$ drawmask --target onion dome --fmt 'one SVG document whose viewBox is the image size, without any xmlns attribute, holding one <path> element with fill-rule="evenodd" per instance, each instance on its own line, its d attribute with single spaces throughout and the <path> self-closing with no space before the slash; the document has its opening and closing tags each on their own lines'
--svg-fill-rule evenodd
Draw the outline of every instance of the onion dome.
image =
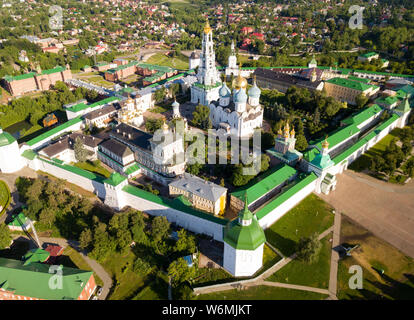
<svg viewBox="0 0 414 320">
<path fill-rule="evenodd" d="M 233 79 L 232 86 L 232 87 L 236 89 L 240 89 L 243 88 L 243 89 L 247 88 L 248 82 L 247 84 L 247 80 L 243 77 L 241 75 L 241 65 L 239 65 L 239 73 L 237 77 Z"/>
<path fill-rule="evenodd" d="M 233 101 L 236 103 L 246 103 L 248 97 L 244 89 L 239 89 L 234 93 L 233 97 Z"/>
<path fill-rule="evenodd" d="M 295 131 L 293 127 L 290 133 L 290 136 L 293 137 L 295 136 Z"/>
<path fill-rule="evenodd" d="M 261 90 L 257 87 L 255 75 L 254 77 L 254 81 L 253 86 L 249 89 L 248 94 L 251 97 L 255 98 L 259 98 L 261 93 Z"/>
<path fill-rule="evenodd" d="M 209 24 L 208 20 L 207 20 L 204 28 L 204 32 L 205 34 L 209 34 L 211 31 L 212 30 Z"/>
<path fill-rule="evenodd" d="M 169 131 L 169 127 L 167 123 L 165 121 L 162 127 L 163 131 L 164 132 L 168 132 Z"/>
<path fill-rule="evenodd" d="M 222 86 L 219 91 L 219 93 L 220 97 L 221 97 L 225 98 L 230 96 L 231 95 L 231 91 L 230 90 L 227 86 L 225 82 L 223 82 Z"/>
<path fill-rule="evenodd" d="M 173 103 L 172 102 L 172 107 L 175 108 L 180 106 L 180 105 L 175 99 Z"/>
<path fill-rule="evenodd" d="M 289 135 L 290 127 L 288 122 L 287 121 L 284 129 L 284 136 L 285 138 L 289 138 Z"/>
<path fill-rule="evenodd" d="M 328 149 L 329 147 L 329 142 L 327 140 L 327 136 L 322 144 L 322 148 L 324 149 Z"/>
<path fill-rule="evenodd" d="M 0 147 L 6 146 L 11 144 L 15 142 L 16 140 L 12 135 L 7 132 L 4 132 L 0 126 Z"/>
</svg>

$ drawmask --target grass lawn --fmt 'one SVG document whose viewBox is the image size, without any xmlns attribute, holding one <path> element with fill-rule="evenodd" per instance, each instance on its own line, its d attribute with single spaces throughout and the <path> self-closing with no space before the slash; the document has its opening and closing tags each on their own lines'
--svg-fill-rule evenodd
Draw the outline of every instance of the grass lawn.
<svg viewBox="0 0 414 320">
<path fill-rule="evenodd" d="M 350 164 L 349 168 L 355 171 L 359 172 L 368 169 L 370 165 L 370 158 L 376 155 L 382 155 L 383 153 L 387 148 L 390 144 L 392 140 L 396 137 L 395 131 L 392 131 L 391 133 L 386 136 L 352 163 Z"/>
<path fill-rule="evenodd" d="M 71 164 L 79 168 L 99 174 L 108 178 L 111 174 L 111 172 L 106 169 L 102 166 L 101 167 L 101 162 L 98 160 L 92 161 L 88 160 L 84 162 L 79 162 Z"/>
<path fill-rule="evenodd" d="M 199 300 L 321 300 L 326 298 L 328 296 L 321 294 L 312 292 L 304 291 L 282 288 L 266 286 L 254 286 L 256 287 L 251 287 L 245 290 L 240 291 L 236 289 L 213 293 L 200 295 L 196 298 Z"/>
<path fill-rule="evenodd" d="M 168 278 L 167 276 L 163 274 L 162 276 L 158 277 L 155 279 L 149 279 L 148 283 L 136 296 L 131 299 L 134 300 L 167 300 L 168 298 Z"/>
<path fill-rule="evenodd" d="M 9 189 L 7 185 L 4 181 L 0 180 L 0 216 L 5 212 L 10 202 L 11 198 L 10 190 Z"/>
<path fill-rule="evenodd" d="M 58 259 L 59 263 L 65 266 L 75 268 L 79 268 L 77 269 L 92 271 L 92 269 L 89 265 L 83 258 L 81 254 L 74 249 L 70 247 L 66 247 L 63 252 L 62 256 Z M 94 271 L 94 276 L 96 284 L 100 286 L 103 286 L 103 282 L 95 272 Z"/>
<path fill-rule="evenodd" d="M 381 299 L 382 296 L 388 299 L 414 299 L 414 260 L 403 253 L 386 242 L 376 237 L 367 230 L 343 216 L 341 228 L 341 243 L 346 243 L 354 245 L 359 243 L 360 247 L 352 251 L 352 256 L 340 260 L 338 270 L 338 291 L 337 295 L 339 299 Z M 362 267 L 363 271 L 363 289 L 359 290 L 349 288 L 348 282 L 352 274 L 348 273 L 349 267 L 353 265 L 358 265 Z M 384 275 L 381 275 L 375 270 L 384 270 Z"/>
<path fill-rule="evenodd" d="M 332 213 L 333 208 L 321 199 L 315 195 L 311 194 L 303 200 L 265 231 L 266 238 L 269 243 L 281 251 L 285 256 L 289 256 L 295 252 L 296 245 L 301 237 L 307 237 L 314 233 L 321 233 L 333 225 L 334 217 Z"/>
<path fill-rule="evenodd" d="M 331 252 L 331 235 L 330 235 L 321 240 L 322 246 L 318 259 L 313 263 L 309 264 L 305 262 L 295 259 L 280 270 L 275 273 L 266 280 L 307 286 L 321 288 L 328 288 L 329 284 Z"/>
<path fill-rule="evenodd" d="M 169 57 L 162 53 L 157 53 L 153 55 L 146 61 L 146 63 L 163 66 L 167 66 L 175 69 L 184 70 L 188 70 L 189 65 L 188 62 L 188 58 L 182 55 L 173 58 Z"/>
</svg>

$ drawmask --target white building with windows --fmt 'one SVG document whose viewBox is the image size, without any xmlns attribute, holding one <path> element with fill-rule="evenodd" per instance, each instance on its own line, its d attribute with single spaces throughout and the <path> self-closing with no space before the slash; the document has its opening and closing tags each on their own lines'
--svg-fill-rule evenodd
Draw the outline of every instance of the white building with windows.
<svg viewBox="0 0 414 320">
<path fill-rule="evenodd" d="M 231 48 L 231 53 L 229 57 L 228 58 L 228 64 L 225 70 L 225 73 L 226 77 L 230 77 L 231 75 L 235 75 L 234 76 L 238 74 L 237 59 L 235 49 L 234 41 L 232 41 Z"/>
</svg>

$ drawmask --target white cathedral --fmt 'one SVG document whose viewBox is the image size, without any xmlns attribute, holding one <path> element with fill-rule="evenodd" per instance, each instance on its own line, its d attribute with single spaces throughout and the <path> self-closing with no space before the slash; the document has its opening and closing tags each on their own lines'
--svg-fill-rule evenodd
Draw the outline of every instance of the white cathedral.
<svg viewBox="0 0 414 320">
<path fill-rule="evenodd" d="M 212 37 L 212 30 L 208 22 L 207 22 L 204 28 L 202 43 L 202 51 L 200 55 L 200 63 L 197 75 L 197 82 L 192 85 L 191 90 L 191 103 L 208 106 L 210 110 L 210 118 L 214 127 L 223 129 L 230 134 L 239 137 L 248 137 L 252 135 L 255 128 L 262 128 L 263 116 L 263 109 L 259 102 L 261 91 L 258 87 L 255 80 L 252 87 L 246 92 L 248 83 L 246 79 L 241 76 L 241 68 L 237 69 L 236 64 L 237 59 L 235 55 L 234 44 L 232 42 L 232 52 L 229 58 L 228 70 L 237 70 L 239 74 L 232 82 L 233 92 L 228 88 L 225 82 L 221 81 L 220 76 L 215 64 L 215 55 Z"/>
</svg>

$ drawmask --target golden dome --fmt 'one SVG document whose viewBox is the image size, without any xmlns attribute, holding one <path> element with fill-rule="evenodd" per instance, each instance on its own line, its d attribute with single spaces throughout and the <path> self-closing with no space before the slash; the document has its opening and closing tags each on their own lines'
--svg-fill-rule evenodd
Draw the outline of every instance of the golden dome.
<svg viewBox="0 0 414 320">
<path fill-rule="evenodd" d="M 239 75 L 235 78 L 234 78 L 232 83 L 232 87 L 238 89 L 246 89 L 248 84 L 247 80 L 243 77 L 241 75 L 241 64 L 239 67 Z"/>
<path fill-rule="evenodd" d="M 327 141 L 327 137 L 326 137 L 324 142 L 322 144 L 322 148 L 324 149 L 328 149 L 329 147 L 329 142 Z"/>
<path fill-rule="evenodd" d="M 167 123 L 165 122 L 164 121 L 163 127 L 162 127 L 164 132 L 165 132 L 169 131 L 169 127 Z"/>
<path fill-rule="evenodd" d="M 290 133 L 291 137 L 294 137 L 295 135 L 295 131 L 293 127 Z"/>
<path fill-rule="evenodd" d="M 206 34 L 210 33 L 212 29 L 211 28 L 207 19 L 205 26 L 204 27 L 204 33 Z"/>
</svg>

